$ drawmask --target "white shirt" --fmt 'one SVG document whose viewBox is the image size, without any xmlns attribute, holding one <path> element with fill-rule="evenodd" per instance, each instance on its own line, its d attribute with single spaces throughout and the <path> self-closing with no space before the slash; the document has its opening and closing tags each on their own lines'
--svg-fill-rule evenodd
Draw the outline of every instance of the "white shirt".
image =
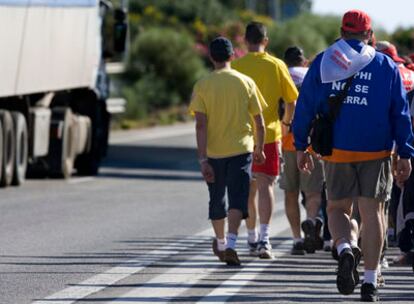
<svg viewBox="0 0 414 304">
<path fill-rule="evenodd" d="M 302 84 L 306 74 L 308 72 L 309 68 L 307 67 L 290 67 L 289 70 L 289 72 L 295 85 L 299 88 Z"/>
</svg>

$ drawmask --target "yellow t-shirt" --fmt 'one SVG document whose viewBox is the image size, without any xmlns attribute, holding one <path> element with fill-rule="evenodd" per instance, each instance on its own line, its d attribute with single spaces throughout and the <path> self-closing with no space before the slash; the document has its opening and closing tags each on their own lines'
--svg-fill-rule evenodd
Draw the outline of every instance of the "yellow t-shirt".
<svg viewBox="0 0 414 304">
<path fill-rule="evenodd" d="M 232 67 L 242 73 L 252 78 L 262 94 L 268 106 L 263 112 L 263 116 L 265 121 L 266 133 L 265 143 L 271 143 L 281 140 L 281 130 L 280 119 L 278 115 L 278 109 L 280 98 L 288 103 L 296 101 L 298 97 L 298 91 L 290 75 L 287 67 L 283 61 L 264 52 L 250 52 L 245 56 L 232 62 Z"/>
<path fill-rule="evenodd" d="M 193 94 L 189 109 L 192 113 L 199 112 L 206 114 L 207 118 L 207 156 L 213 158 L 222 158 L 252 152 L 254 147 L 252 117 L 261 113 L 263 108 L 267 106 L 264 100 L 252 79 L 232 69 L 221 69 L 213 72 L 209 75 L 197 82 L 194 87 Z"/>
</svg>

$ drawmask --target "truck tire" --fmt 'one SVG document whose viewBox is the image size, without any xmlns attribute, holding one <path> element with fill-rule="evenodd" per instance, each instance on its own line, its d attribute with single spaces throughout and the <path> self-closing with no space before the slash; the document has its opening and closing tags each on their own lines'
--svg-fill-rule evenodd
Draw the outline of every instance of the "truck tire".
<svg viewBox="0 0 414 304">
<path fill-rule="evenodd" d="M 72 112 L 70 108 L 62 107 L 57 107 L 52 110 L 52 121 L 51 121 L 49 153 L 48 157 L 49 175 L 52 177 L 69 179 L 71 177 L 73 170 L 75 155 L 75 150 L 76 146 L 75 144 L 74 127 L 72 123 Z"/>
<path fill-rule="evenodd" d="M 24 183 L 26 176 L 27 167 L 28 161 L 28 130 L 26 120 L 23 114 L 19 112 L 12 112 L 12 116 L 14 124 L 15 138 L 15 157 L 13 174 L 12 185 L 20 185 Z"/>
<path fill-rule="evenodd" d="M 101 163 L 102 158 L 106 151 L 108 139 L 109 125 L 109 116 L 104 110 L 102 106 L 98 106 L 93 116 L 90 116 L 92 121 L 92 133 L 91 148 L 89 152 L 84 154 L 79 155 L 76 160 L 76 167 L 78 175 L 89 176 L 94 176 L 98 174 Z"/>
<path fill-rule="evenodd" d="M 13 177 L 13 173 L 15 158 L 15 136 L 13 120 L 11 113 L 9 111 L 1 110 L 0 113 L 0 120 L 2 124 L 3 128 L 2 132 L 3 136 L 3 161 L 1 165 L 1 170 L 2 174 L 0 181 L 0 187 L 6 187 L 11 185 Z"/>
<path fill-rule="evenodd" d="M 3 149 L 4 145 L 3 138 L 3 129 L 2 122 L 0 119 L 0 181 L 2 178 L 2 170 L 1 170 L 3 162 Z"/>
</svg>

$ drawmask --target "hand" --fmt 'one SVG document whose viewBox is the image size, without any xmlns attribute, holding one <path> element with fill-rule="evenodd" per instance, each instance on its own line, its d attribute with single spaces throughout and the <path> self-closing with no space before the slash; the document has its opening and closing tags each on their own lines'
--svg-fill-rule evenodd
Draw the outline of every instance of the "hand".
<svg viewBox="0 0 414 304">
<path fill-rule="evenodd" d="M 303 151 L 297 151 L 297 165 L 299 170 L 304 173 L 309 175 L 314 168 L 314 163 L 312 158 L 309 152 Z"/>
<path fill-rule="evenodd" d="M 398 187 L 403 188 L 404 184 L 404 183 L 410 176 L 412 168 L 411 169 L 411 164 L 410 159 L 403 159 L 401 158 L 397 160 L 397 166 L 395 175 L 396 183 Z"/>
<path fill-rule="evenodd" d="M 262 148 L 255 147 L 253 154 L 253 160 L 255 164 L 261 165 L 265 163 L 266 157 L 264 152 Z"/>
<path fill-rule="evenodd" d="M 212 167 L 207 161 L 201 163 L 201 172 L 203 176 L 205 181 L 208 183 L 214 183 L 215 181 L 215 176 L 214 171 Z"/>
<path fill-rule="evenodd" d="M 282 131 L 282 135 L 283 137 L 287 136 L 290 132 L 290 127 L 285 125 L 285 124 L 282 123 L 281 126 Z"/>
</svg>

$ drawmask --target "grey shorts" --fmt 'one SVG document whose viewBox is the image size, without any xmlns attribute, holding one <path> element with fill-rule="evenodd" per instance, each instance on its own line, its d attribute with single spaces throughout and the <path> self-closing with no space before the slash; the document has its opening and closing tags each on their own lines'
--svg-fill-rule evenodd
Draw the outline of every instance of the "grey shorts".
<svg viewBox="0 0 414 304">
<path fill-rule="evenodd" d="M 370 161 L 347 163 L 341 163 L 325 162 L 325 170 L 328 200 L 340 200 L 350 198 L 364 197 L 376 199 L 380 201 L 384 201 L 389 200 L 392 186 L 391 161 L 389 157 L 382 159 Z"/>
<path fill-rule="evenodd" d="M 323 189 L 324 177 L 322 162 L 314 157 L 313 158 L 315 167 L 311 174 L 309 175 L 300 172 L 297 166 L 297 159 L 295 151 L 283 151 L 283 160 L 281 176 L 279 182 L 280 188 L 288 192 L 301 191 L 308 193 L 321 193 L 322 189 Z"/>
</svg>

